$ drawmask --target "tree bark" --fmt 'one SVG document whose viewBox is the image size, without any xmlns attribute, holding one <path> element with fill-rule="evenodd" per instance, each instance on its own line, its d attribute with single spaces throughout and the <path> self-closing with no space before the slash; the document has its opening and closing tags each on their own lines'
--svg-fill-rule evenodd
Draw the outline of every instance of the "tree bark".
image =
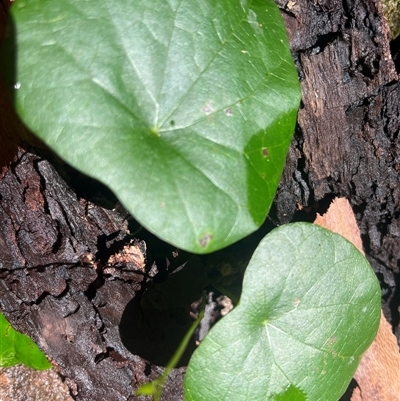
<svg viewBox="0 0 400 401">
<path fill-rule="evenodd" d="M 288 2 L 279 0 L 277 4 L 281 7 L 302 86 L 302 105 L 299 111 L 297 128 L 275 202 L 279 223 L 290 222 L 297 208 L 313 207 L 316 202 L 323 204 L 333 196 L 349 198 L 356 215 L 366 253 L 383 286 L 385 302 L 384 313 L 392 324 L 399 339 L 399 296 L 400 214 L 400 146 L 398 135 L 400 124 L 400 90 L 398 76 L 390 53 L 388 28 L 379 1 L 304 1 Z"/>
<path fill-rule="evenodd" d="M 54 366 L 66 380 L 75 399 L 82 401 L 147 399 L 133 396 L 133 391 L 140 384 L 156 377 L 163 368 L 129 351 L 121 340 L 120 325 L 128 304 L 134 304 L 146 287 L 150 267 L 146 260 L 146 244 L 142 241 L 131 242 L 126 215 L 104 208 L 76 195 L 53 166 L 41 152 L 28 147 L 16 149 L 14 128 L 25 139 L 24 128 L 12 114 L 11 105 L 1 108 L 0 139 L 15 158 L 2 169 L 0 185 L 0 307 L 15 328 L 31 336 L 50 358 Z M 399 86 L 398 77 L 390 52 L 387 26 L 378 0 L 321 1 L 311 0 L 289 1 L 277 0 L 286 25 L 303 92 L 296 131 L 276 198 L 273 213 L 280 224 L 292 221 L 298 213 L 311 210 L 309 221 L 335 196 L 349 198 L 356 215 L 367 255 L 384 288 L 385 302 L 384 313 L 400 337 L 398 311 L 400 236 L 400 147 L 398 136 L 400 124 Z M 185 368 L 172 371 L 163 394 L 163 400 L 183 400 L 182 384 Z M 133 318 L 141 319 L 139 306 L 133 305 Z M 66 180 L 71 171 L 61 164 Z"/>
</svg>

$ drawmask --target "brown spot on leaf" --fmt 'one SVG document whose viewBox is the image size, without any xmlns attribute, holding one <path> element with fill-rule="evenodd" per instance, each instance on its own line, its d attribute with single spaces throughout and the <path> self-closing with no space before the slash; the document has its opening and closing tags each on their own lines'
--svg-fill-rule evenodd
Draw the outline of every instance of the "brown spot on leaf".
<svg viewBox="0 0 400 401">
<path fill-rule="evenodd" d="M 265 147 L 264 146 L 261 150 L 262 156 L 266 158 L 267 156 L 268 158 L 269 153 L 267 148 Z"/>
<path fill-rule="evenodd" d="M 214 112 L 213 102 L 211 101 L 209 101 L 203 108 L 203 112 L 207 115 L 212 114 L 210 113 Z"/>
<path fill-rule="evenodd" d="M 327 344 L 330 345 L 332 345 L 336 343 L 336 338 L 333 334 L 328 340 Z"/>
<path fill-rule="evenodd" d="M 213 235 L 209 234 L 207 234 L 203 236 L 199 241 L 200 246 L 203 248 L 207 247 L 207 246 L 213 237 Z"/>
<path fill-rule="evenodd" d="M 226 116 L 231 117 L 233 116 L 232 110 L 230 108 L 226 108 L 224 111 L 226 115 Z"/>
</svg>

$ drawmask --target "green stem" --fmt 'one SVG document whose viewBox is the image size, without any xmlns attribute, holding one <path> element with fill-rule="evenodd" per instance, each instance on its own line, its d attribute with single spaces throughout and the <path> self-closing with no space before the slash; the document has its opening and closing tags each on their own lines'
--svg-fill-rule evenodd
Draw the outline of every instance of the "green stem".
<svg viewBox="0 0 400 401">
<path fill-rule="evenodd" d="M 171 370 L 177 365 L 183 354 L 193 334 L 200 322 L 204 316 L 204 307 L 199 314 L 198 318 L 193 322 L 190 328 L 182 340 L 178 348 L 175 352 L 171 359 L 166 366 L 162 375 L 158 378 L 150 383 L 146 383 L 140 387 L 136 392 L 135 395 L 152 395 L 154 401 L 159 401 L 161 394 L 162 388 Z"/>
<path fill-rule="evenodd" d="M 232 303 L 236 306 L 239 302 L 239 298 L 234 295 L 233 293 L 226 289 L 213 279 L 209 278 L 209 281 L 212 286 L 218 291 L 224 295 L 231 299 Z"/>
<path fill-rule="evenodd" d="M 133 237 L 135 237 L 138 233 L 142 231 L 143 227 L 141 224 L 134 232 L 128 234 L 128 236 Z"/>
</svg>

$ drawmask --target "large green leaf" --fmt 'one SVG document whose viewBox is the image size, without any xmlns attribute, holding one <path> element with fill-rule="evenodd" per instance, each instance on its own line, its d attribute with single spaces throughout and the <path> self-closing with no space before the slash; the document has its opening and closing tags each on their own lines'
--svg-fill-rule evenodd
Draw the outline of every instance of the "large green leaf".
<svg viewBox="0 0 400 401">
<path fill-rule="evenodd" d="M 16 98 L 18 111 L 27 125 L 63 158 L 75 167 L 108 185 L 132 214 L 148 229 L 163 239 L 181 248 L 200 253 L 210 252 L 230 244 L 254 231 L 262 224 L 269 209 L 279 180 L 294 127 L 300 94 L 297 76 L 289 50 L 283 21 L 276 6 L 272 0 L 82 0 L 18 0 L 12 10 L 16 30 L 17 56 Z"/>
<path fill-rule="evenodd" d="M 14 330 L 3 314 L 0 311 L 0 367 L 8 367 L 22 363 L 29 367 L 39 370 L 44 370 L 52 367 L 43 352 L 41 352 L 37 346 L 29 337 Z"/>
<path fill-rule="evenodd" d="M 380 289 L 376 277 L 364 256 L 350 243 L 342 237 L 320 227 L 306 223 L 295 223 L 274 230 L 264 238 L 255 252 L 245 273 L 242 294 L 239 305 L 213 328 L 192 356 L 185 378 L 185 401 L 292 401 L 309 400 L 337 401 L 346 389 L 357 367 L 361 357 L 376 334 L 380 318 Z"/>
</svg>

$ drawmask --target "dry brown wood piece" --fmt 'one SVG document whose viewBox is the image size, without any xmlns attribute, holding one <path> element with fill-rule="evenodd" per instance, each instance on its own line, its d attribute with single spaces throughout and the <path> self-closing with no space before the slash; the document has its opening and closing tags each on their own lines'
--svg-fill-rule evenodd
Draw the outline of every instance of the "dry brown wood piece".
<svg viewBox="0 0 400 401">
<path fill-rule="evenodd" d="M 354 377 L 357 382 L 357 386 L 354 391 L 352 396 L 351 401 L 393 401 L 400 400 L 400 355 L 396 338 L 392 332 L 390 324 L 386 320 L 382 313 L 377 335 L 370 347 L 364 355 Z M 314 223 L 340 234 L 350 241 L 363 253 L 360 234 L 356 221 L 349 202 L 344 198 L 336 198 L 328 209 L 327 213 L 322 216 L 317 214 Z"/>
<path fill-rule="evenodd" d="M 362 247 L 362 243 L 359 229 L 350 204 L 346 198 L 335 198 L 327 211 L 328 212 L 321 216 L 318 213 L 314 223 L 341 235 L 351 242 L 364 254 Z"/>
</svg>

